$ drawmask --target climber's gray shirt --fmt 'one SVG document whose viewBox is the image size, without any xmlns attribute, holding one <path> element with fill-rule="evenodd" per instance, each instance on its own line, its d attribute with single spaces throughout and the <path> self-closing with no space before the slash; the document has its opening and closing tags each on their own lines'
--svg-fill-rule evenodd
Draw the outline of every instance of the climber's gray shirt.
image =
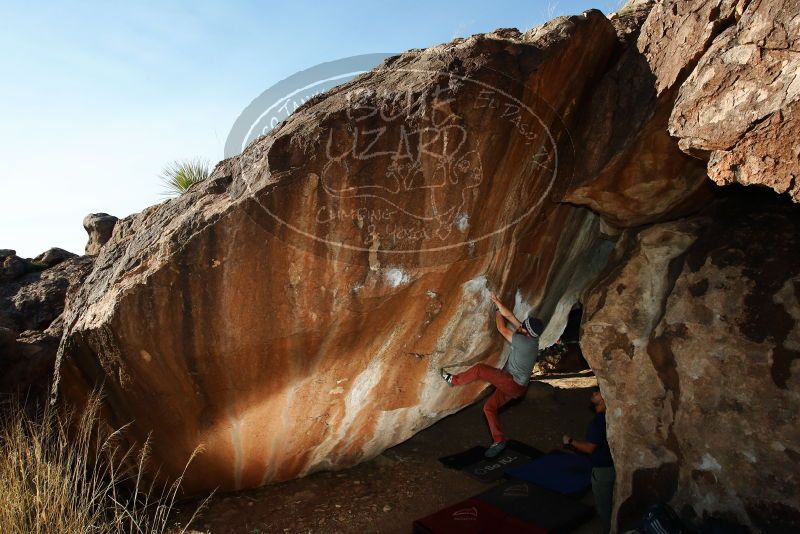
<svg viewBox="0 0 800 534">
<path fill-rule="evenodd" d="M 526 386 L 529 382 L 534 365 L 538 357 L 538 338 L 529 337 L 521 333 L 515 332 L 512 337 L 510 354 L 504 368 L 504 370 L 511 374 L 515 382 L 522 386 Z"/>
</svg>

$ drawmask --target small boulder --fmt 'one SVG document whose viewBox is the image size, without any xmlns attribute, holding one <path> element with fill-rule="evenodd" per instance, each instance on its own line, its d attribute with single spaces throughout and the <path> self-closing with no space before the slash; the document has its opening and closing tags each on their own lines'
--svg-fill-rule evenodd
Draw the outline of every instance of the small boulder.
<svg viewBox="0 0 800 534">
<path fill-rule="evenodd" d="M 0 264 L 0 280 L 14 280 L 22 276 L 31 270 L 30 261 L 19 257 L 13 254 L 3 258 Z"/>
<path fill-rule="evenodd" d="M 0 260 L 3 260 L 8 257 L 16 255 L 16 251 L 11 249 L 0 249 Z"/>
<path fill-rule="evenodd" d="M 89 236 L 85 251 L 86 255 L 97 255 L 104 244 L 110 239 L 118 218 L 106 213 L 94 213 L 86 216 L 83 221 L 83 225 Z"/>
<path fill-rule="evenodd" d="M 75 254 L 57 247 L 53 247 L 42 253 L 34 258 L 33 262 L 41 264 L 47 267 L 51 267 L 65 260 L 77 256 Z"/>
</svg>

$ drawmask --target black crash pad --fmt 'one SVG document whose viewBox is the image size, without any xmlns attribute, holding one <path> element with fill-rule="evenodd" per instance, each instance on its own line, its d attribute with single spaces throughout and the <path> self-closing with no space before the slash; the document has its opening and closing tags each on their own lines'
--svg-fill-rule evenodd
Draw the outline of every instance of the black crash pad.
<svg viewBox="0 0 800 534">
<path fill-rule="evenodd" d="M 481 446 L 475 446 L 464 451 L 445 456 L 438 459 L 445 467 L 452 469 L 461 470 L 472 465 L 486 460 L 484 454 L 487 449 Z M 535 459 L 544 454 L 541 451 L 527 444 L 514 440 L 508 440 L 507 450 L 511 450 L 524 455 L 531 459 Z"/>
</svg>

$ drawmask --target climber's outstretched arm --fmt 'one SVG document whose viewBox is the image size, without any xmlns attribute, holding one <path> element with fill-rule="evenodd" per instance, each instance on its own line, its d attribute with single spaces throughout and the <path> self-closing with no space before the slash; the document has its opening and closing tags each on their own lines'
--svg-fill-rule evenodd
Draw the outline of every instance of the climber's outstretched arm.
<svg viewBox="0 0 800 534">
<path fill-rule="evenodd" d="M 495 316 L 496 322 L 496 326 L 498 330 L 509 343 L 511 343 L 514 330 L 509 327 L 507 322 L 505 318 L 500 311 L 497 311 Z"/>
</svg>

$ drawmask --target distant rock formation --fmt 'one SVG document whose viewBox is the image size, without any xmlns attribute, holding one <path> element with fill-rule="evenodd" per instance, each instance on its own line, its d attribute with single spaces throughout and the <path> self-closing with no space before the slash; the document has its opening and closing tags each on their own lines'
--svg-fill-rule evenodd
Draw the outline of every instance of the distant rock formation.
<svg viewBox="0 0 800 534">
<path fill-rule="evenodd" d="M 758 530 L 800 527 L 796 414 L 800 405 L 798 316 L 798 207 L 767 190 L 717 188 L 713 182 L 763 185 L 798 199 L 795 179 L 800 171 L 795 128 L 798 3 L 789 0 L 685 1 L 634 1 L 609 18 L 596 11 L 556 19 L 525 33 L 505 29 L 390 58 L 382 66 L 313 99 L 237 157 L 221 162 L 208 180 L 185 194 L 115 222 L 97 241 L 95 267 L 69 300 L 59 355 L 59 394 L 78 401 L 99 382 L 106 386 L 107 415 L 115 426 L 131 422 L 132 440 L 153 439 L 153 459 L 167 475 L 178 475 L 197 446 L 205 447 L 184 478 L 187 491 L 252 487 L 364 461 L 478 398 L 484 387 L 447 388 L 435 369 L 483 361 L 498 366 L 505 358 L 500 338 L 492 333 L 492 308 L 487 292 L 494 289 L 522 315 L 532 310 L 549 320 L 542 343 L 555 342 L 576 302 L 585 304 L 581 346 L 608 398 L 610 439 L 617 468 L 617 524 L 627 526 L 652 501 L 670 501 L 688 520 L 723 514 Z"/>
<path fill-rule="evenodd" d="M 80 257 L 59 248 L 52 248 L 32 260 L 18 257 L 16 251 L 7 249 L 0 251 L 2 266 L 0 273 L 0 395 L 16 393 L 35 396 L 46 392 L 46 387 L 52 376 L 57 349 L 63 332 L 62 314 L 67 293 L 84 279 L 91 269 L 92 258 Z"/>
</svg>

